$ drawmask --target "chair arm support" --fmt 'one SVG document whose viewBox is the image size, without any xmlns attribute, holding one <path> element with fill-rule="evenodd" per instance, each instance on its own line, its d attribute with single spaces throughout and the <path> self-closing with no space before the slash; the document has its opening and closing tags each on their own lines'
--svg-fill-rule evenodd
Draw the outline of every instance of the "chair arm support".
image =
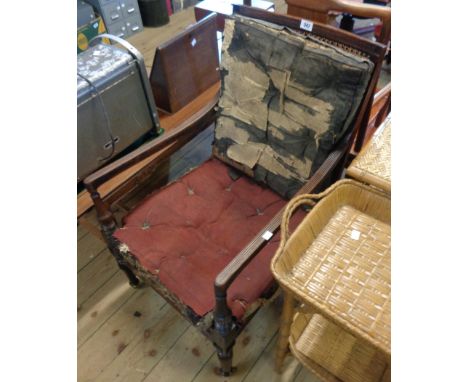
<svg viewBox="0 0 468 382">
<path fill-rule="evenodd" d="M 196 113 L 195 113 L 181 124 L 165 134 L 145 144 L 128 154 L 93 173 L 84 179 L 84 184 L 89 193 L 92 194 L 97 191 L 97 188 L 105 182 L 135 164 L 169 145 L 185 134 L 191 133 L 195 133 L 202 130 L 214 122 L 216 115 L 214 108 L 217 102 L 217 96 Z"/>
<path fill-rule="evenodd" d="M 239 254 L 220 272 L 216 278 L 214 286 L 217 309 L 219 304 L 225 298 L 229 287 L 238 275 L 250 262 L 266 244 L 268 241 L 262 237 L 265 231 L 276 232 L 280 225 L 285 207 L 283 207 L 273 218 Z M 346 144 L 342 144 L 328 156 L 325 161 L 307 182 L 295 195 L 299 195 L 313 192 L 324 180 L 329 173 L 334 169 L 345 155 L 347 146 Z M 226 308 L 220 306 L 221 311 Z"/>
</svg>

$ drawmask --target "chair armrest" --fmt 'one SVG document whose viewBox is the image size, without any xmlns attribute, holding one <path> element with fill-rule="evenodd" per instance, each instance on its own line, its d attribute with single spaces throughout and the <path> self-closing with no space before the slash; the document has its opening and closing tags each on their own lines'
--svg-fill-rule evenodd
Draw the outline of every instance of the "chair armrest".
<svg viewBox="0 0 468 382">
<path fill-rule="evenodd" d="M 226 294 L 227 290 L 237 276 L 249 263 L 266 244 L 268 241 L 262 237 L 265 231 L 276 232 L 280 225 L 285 207 L 283 207 L 262 230 L 255 237 L 217 276 L 215 282 L 215 294 L 217 299 Z M 339 147 L 330 154 L 325 161 L 307 182 L 295 195 L 310 193 L 319 186 L 330 173 L 338 164 L 345 155 L 347 151 L 347 143 L 343 142 Z"/>
<path fill-rule="evenodd" d="M 217 96 L 195 113 L 188 119 L 162 136 L 157 138 L 152 141 L 145 144 L 128 154 L 93 173 L 84 179 L 84 184 L 89 193 L 96 192 L 98 187 L 111 178 L 158 151 L 166 147 L 175 141 L 180 137 L 186 134 L 195 133 L 202 130 L 209 125 L 214 122 L 216 115 L 214 108 L 217 102 Z"/>
</svg>

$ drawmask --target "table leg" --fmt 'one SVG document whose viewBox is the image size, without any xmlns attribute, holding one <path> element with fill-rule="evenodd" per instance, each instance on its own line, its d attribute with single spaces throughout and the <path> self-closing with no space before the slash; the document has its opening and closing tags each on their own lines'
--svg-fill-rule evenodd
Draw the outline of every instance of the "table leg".
<svg viewBox="0 0 468 382">
<path fill-rule="evenodd" d="M 287 291 L 283 291 L 284 295 L 283 309 L 282 312 L 280 324 L 279 338 L 278 339 L 275 360 L 275 369 L 279 374 L 282 368 L 285 357 L 288 351 L 288 346 L 290 329 L 294 312 L 294 299 L 292 294 Z"/>
</svg>

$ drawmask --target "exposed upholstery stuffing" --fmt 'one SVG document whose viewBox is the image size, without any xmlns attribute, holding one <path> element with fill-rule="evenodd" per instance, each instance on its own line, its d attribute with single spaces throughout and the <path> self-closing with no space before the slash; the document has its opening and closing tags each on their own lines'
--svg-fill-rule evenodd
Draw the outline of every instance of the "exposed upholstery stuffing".
<svg viewBox="0 0 468 382">
<path fill-rule="evenodd" d="M 223 45 L 221 68 L 222 92 L 218 105 L 220 114 L 216 123 L 215 138 L 216 156 L 232 165 L 240 164 L 243 171 L 259 182 L 266 183 L 274 191 L 287 198 L 292 197 L 322 163 L 336 143 L 348 130 L 366 91 L 374 65 L 369 59 L 352 54 L 315 38 L 302 35 L 272 24 L 238 16 L 231 20 L 226 20 Z"/>
</svg>

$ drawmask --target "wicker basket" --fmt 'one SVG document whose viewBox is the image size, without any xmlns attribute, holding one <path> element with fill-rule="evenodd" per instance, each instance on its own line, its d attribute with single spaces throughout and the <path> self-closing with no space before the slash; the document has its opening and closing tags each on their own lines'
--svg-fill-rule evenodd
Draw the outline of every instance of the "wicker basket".
<svg viewBox="0 0 468 382">
<path fill-rule="evenodd" d="M 346 171 L 348 176 L 360 181 L 377 187 L 389 193 L 391 192 L 391 116 L 389 116 L 376 131 L 370 140 L 350 165 Z"/>
<path fill-rule="evenodd" d="M 352 180 L 341 180 L 321 194 L 298 196 L 290 201 L 283 217 L 281 244 L 272 261 L 272 272 L 281 285 L 307 306 L 313 309 L 315 314 L 296 313 L 289 337 L 290 347 L 295 356 L 325 381 L 366 382 L 381 381 L 390 359 L 390 196 L 385 192 Z M 294 210 L 304 204 L 315 206 L 289 239 L 288 222 Z"/>
</svg>

